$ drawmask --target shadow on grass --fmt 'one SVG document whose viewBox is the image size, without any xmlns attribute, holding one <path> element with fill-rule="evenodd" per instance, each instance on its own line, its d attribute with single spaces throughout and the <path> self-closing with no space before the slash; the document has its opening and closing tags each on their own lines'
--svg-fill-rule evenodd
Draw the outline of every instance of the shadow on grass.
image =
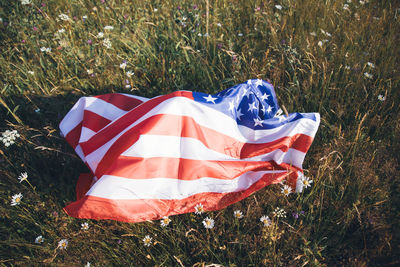
<svg viewBox="0 0 400 267">
<path fill-rule="evenodd" d="M 4 191 L 9 190 L 11 194 L 15 190 L 19 190 L 17 186 L 14 190 L 12 180 L 18 181 L 17 176 L 22 172 L 28 172 L 29 180 L 35 188 L 42 201 L 53 200 L 54 204 L 61 207 L 65 207 L 68 202 L 75 201 L 75 187 L 79 174 L 83 172 L 89 172 L 89 170 L 62 136 L 60 135 L 59 124 L 63 118 L 81 96 L 73 93 L 69 93 L 61 95 L 49 96 L 27 95 L 10 96 L 3 99 L 8 108 L 0 104 L 0 131 L 3 132 L 8 129 L 17 129 L 21 136 L 11 147 L 0 146 L 1 153 L 0 160 L 0 165 L 5 177 L 9 176 L 9 181 L 6 181 Z M 109 93 L 111 90 L 100 90 L 95 93 L 98 94 Z"/>
</svg>

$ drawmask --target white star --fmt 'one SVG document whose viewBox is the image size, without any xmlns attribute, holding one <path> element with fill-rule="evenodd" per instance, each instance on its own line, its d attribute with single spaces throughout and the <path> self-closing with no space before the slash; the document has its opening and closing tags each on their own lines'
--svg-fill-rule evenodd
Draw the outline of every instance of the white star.
<svg viewBox="0 0 400 267">
<path fill-rule="evenodd" d="M 249 104 L 249 108 L 248 111 L 250 111 L 257 110 L 256 103 L 254 102 L 251 104 Z"/>
<path fill-rule="evenodd" d="M 207 96 L 209 97 L 203 97 L 207 102 L 211 102 L 215 104 L 215 100 L 218 98 L 214 98 L 210 95 Z"/>
<path fill-rule="evenodd" d="M 261 96 L 261 100 L 264 101 L 266 99 L 268 99 L 268 97 L 271 96 L 265 93 Z"/>
<path fill-rule="evenodd" d="M 270 113 L 272 110 L 271 106 L 267 106 L 269 107 L 267 108 L 266 112 Z"/>
<path fill-rule="evenodd" d="M 230 101 L 232 102 L 229 102 L 229 110 L 233 112 L 235 105 L 234 106 L 234 101 Z"/>
<path fill-rule="evenodd" d="M 254 127 L 256 127 L 258 125 L 262 127 L 263 126 L 262 122 L 264 122 L 258 118 L 255 118 L 254 121 Z"/>
<path fill-rule="evenodd" d="M 263 113 L 264 115 L 266 113 L 265 106 L 263 105 L 261 110 Z"/>
<path fill-rule="evenodd" d="M 254 84 L 257 86 L 261 86 L 263 84 L 261 79 L 257 79 L 256 83 Z"/>
<path fill-rule="evenodd" d="M 242 97 L 246 95 L 248 90 L 249 89 L 243 89 L 243 92 Z"/>
<path fill-rule="evenodd" d="M 253 84 L 252 83 L 252 80 L 248 80 L 247 83 L 249 85 Z"/>
<path fill-rule="evenodd" d="M 237 116 L 239 120 L 241 120 L 241 116 L 245 115 L 241 113 L 241 110 L 238 110 L 237 112 Z"/>
</svg>

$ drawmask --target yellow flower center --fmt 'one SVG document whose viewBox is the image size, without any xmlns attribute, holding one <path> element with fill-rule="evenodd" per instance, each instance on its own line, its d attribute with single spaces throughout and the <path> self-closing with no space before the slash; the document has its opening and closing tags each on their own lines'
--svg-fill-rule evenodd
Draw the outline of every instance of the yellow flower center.
<svg viewBox="0 0 400 267">
<path fill-rule="evenodd" d="M 20 196 L 19 198 L 18 196 L 15 200 L 15 202 L 20 202 L 21 200 Z"/>
<path fill-rule="evenodd" d="M 307 180 L 303 180 L 303 184 L 306 185 L 310 184 L 309 183 Z"/>
<path fill-rule="evenodd" d="M 210 221 L 206 221 L 207 226 L 211 225 L 211 222 Z"/>
</svg>

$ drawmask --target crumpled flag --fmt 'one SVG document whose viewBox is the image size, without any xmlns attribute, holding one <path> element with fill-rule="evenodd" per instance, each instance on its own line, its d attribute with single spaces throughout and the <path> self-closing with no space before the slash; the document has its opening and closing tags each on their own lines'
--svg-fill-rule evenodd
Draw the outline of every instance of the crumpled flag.
<svg viewBox="0 0 400 267">
<path fill-rule="evenodd" d="M 294 113 L 284 116 L 278 105 L 274 89 L 270 83 L 259 79 L 253 79 L 213 95 L 196 92 L 178 91 L 149 99 L 138 96 L 116 93 L 90 97 L 81 97 L 60 123 L 61 133 L 88 167 L 92 173 L 80 175 L 76 186 L 77 200 L 64 208 L 68 215 L 79 218 L 106 219 L 128 222 L 136 222 L 160 219 L 165 216 L 194 212 L 196 207 L 202 206 L 205 211 L 218 210 L 243 199 L 265 186 L 283 181 L 295 191 L 302 191 L 302 163 L 317 131 L 320 121 L 319 113 Z"/>
</svg>

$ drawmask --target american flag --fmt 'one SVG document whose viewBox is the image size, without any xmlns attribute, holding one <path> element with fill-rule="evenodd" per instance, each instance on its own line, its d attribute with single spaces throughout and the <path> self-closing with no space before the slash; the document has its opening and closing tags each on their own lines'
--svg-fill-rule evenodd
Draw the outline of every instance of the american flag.
<svg viewBox="0 0 400 267">
<path fill-rule="evenodd" d="M 165 216 L 193 212 L 196 205 L 201 204 L 206 211 L 217 210 L 241 200 L 267 185 L 283 181 L 295 191 L 302 191 L 302 163 L 319 126 L 320 118 L 318 113 L 293 113 L 286 117 L 279 108 L 273 86 L 268 82 L 258 79 L 253 79 L 216 94 L 208 94 L 186 91 L 179 91 L 149 99 L 137 96 L 116 93 L 90 97 L 81 97 L 60 123 L 61 133 L 89 168 L 92 173 L 80 175 L 76 186 L 77 200 L 68 205 L 64 210 L 70 215 L 77 218 L 108 219 L 129 222 L 136 222 L 159 219 Z"/>
</svg>

